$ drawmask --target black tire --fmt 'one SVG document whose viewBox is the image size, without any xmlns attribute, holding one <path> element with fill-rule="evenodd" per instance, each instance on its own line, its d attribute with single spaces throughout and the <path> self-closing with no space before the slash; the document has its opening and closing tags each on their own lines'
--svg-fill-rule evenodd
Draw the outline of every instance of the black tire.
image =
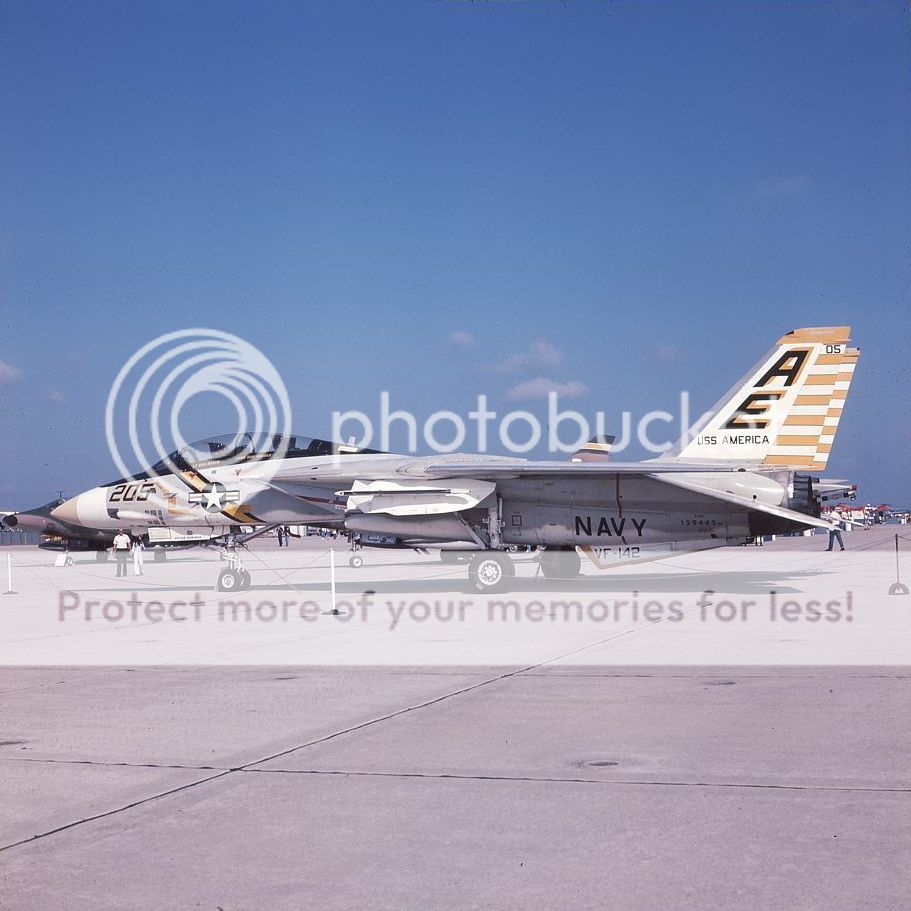
<svg viewBox="0 0 911 911">
<path fill-rule="evenodd" d="M 480 593 L 494 593 L 507 590 L 515 574 L 515 569 L 508 555 L 494 551 L 487 551 L 474 554 L 469 564 L 469 580 L 473 588 Z"/>
<path fill-rule="evenodd" d="M 441 549 L 439 553 L 440 559 L 442 563 L 449 565 L 457 564 L 466 561 L 468 557 L 468 552 L 460 550 L 448 549 Z"/>
<path fill-rule="evenodd" d="M 573 579 L 579 576 L 581 568 L 581 559 L 576 549 L 570 550 L 546 550 L 540 554 L 539 560 L 542 573 L 546 578 L 555 579 Z"/>
<path fill-rule="evenodd" d="M 364 562 L 364 558 L 360 555 L 354 554 L 349 557 L 348 563 L 350 567 L 355 568 L 360 568 Z"/>
<path fill-rule="evenodd" d="M 251 574 L 246 570 L 241 570 L 239 576 L 240 574 L 240 590 L 246 591 L 250 589 L 251 585 Z"/>
<path fill-rule="evenodd" d="M 217 583 L 216 590 L 224 592 L 230 592 L 242 590 L 242 581 L 241 574 L 231 569 L 225 569 L 219 574 Z"/>
</svg>

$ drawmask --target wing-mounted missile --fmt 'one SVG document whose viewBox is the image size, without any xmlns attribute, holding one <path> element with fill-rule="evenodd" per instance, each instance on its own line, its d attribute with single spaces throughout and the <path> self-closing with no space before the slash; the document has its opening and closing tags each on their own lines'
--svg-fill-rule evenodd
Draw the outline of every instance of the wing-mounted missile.
<svg viewBox="0 0 911 911">
<path fill-rule="evenodd" d="M 494 482 L 469 479 L 453 479 L 450 485 L 446 479 L 432 485 L 410 480 L 354 482 L 350 490 L 340 491 L 338 495 L 347 497 L 347 511 L 365 514 L 380 513 L 399 517 L 412 516 L 430 516 L 461 512 L 478 506 L 495 492 L 496 486 Z"/>
</svg>

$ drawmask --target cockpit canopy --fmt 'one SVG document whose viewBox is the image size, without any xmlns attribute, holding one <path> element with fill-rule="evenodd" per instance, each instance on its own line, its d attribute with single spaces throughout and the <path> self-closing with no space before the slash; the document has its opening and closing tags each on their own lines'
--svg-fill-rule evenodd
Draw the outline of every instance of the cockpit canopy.
<svg viewBox="0 0 911 911">
<path fill-rule="evenodd" d="M 254 435 L 247 433 L 216 436 L 195 442 L 173 452 L 152 467 L 152 471 L 159 473 L 177 470 L 199 469 L 238 464 L 254 461 L 261 461 L 275 457 L 292 457 L 330 455 L 334 452 L 330 442 L 295 435 L 267 434 Z"/>
<path fill-rule="evenodd" d="M 259 434 L 242 433 L 216 436 L 194 442 L 174 451 L 154 464 L 150 469 L 133 475 L 129 478 L 111 482 L 108 486 L 128 480 L 140 480 L 182 471 L 207 469 L 267 460 L 273 458 L 295 458 L 363 453 L 376 453 L 376 450 L 341 444 L 294 434 Z"/>
</svg>

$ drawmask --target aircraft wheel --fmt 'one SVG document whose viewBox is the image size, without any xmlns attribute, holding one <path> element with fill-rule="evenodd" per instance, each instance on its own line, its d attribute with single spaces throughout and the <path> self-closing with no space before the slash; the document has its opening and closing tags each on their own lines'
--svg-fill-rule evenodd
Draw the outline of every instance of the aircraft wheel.
<svg viewBox="0 0 911 911">
<path fill-rule="evenodd" d="M 241 570 L 239 573 L 240 579 L 240 589 L 245 591 L 250 589 L 251 585 L 251 575 L 249 571 L 245 570 Z"/>
<path fill-rule="evenodd" d="M 469 579 L 473 588 L 477 591 L 483 593 L 493 593 L 506 590 L 515 574 L 515 569 L 508 555 L 497 552 L 482 552 L 473 556 L 469 564 Z"/>
<path fill-rule="evenodd" d="M 350 567 L 355 568 L 360 568 L 363 564 L 365 559 L 361 556 L 356 554 L 349 557 L 348 563 Z"/>
<path fill-rule="evenodd" d="M 230 569 L 225 569 L 219 574 L 216 586 L 216 590 L 226 592 L 238 591 L 242 589 L 242 574 Z"/>
<path fill-rule="evenodd" d="M 581 568 L 581 559 L 577 551 L 573 550 L 545 550 L 539 557 L 542 574 L 547 578 L 556 579 L 571 579 L 579 576 Z"/>
<path fill-rule="evenodd" d="M 65 561 L 65 566 L 71 566 L 74 564 L 74 560 L 72 556 L 68 555 L 67 554 Z"/>
</svg>

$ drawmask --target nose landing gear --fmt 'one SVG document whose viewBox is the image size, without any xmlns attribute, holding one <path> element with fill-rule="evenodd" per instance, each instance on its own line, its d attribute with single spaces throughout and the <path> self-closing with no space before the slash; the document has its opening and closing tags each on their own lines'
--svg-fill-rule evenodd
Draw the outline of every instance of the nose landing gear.
<svg viewBox="0 0 911 911">
<path fill-rule="evenodd" d="M 244 591 L 249 590 L 251 583 L 250 573 L 245 568 L 235 549 L 229 545 L 222 552 L 222 559 L 227 562 L 228 566 L 220 571 L 216 585 L 216 590 L 223 592 Z"/>
</svg>

